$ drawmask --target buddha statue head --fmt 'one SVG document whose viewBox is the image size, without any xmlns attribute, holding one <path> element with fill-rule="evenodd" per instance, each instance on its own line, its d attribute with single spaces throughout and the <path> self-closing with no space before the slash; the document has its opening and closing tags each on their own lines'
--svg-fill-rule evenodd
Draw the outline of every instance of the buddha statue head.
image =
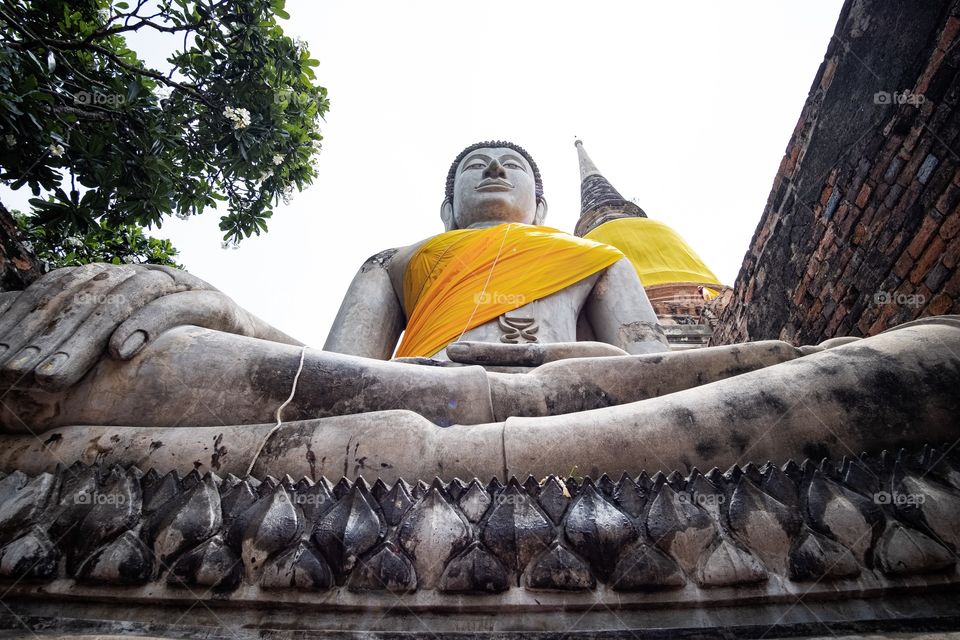
<svg viewBox="0 0 960 640">
<path fill-rule="evenodd" d="M 513 143 L 502 141 L 488 141 L 474 144 L 461 151 L 452 164 L 447 175 L 445 196 L 441 209 L 441 217 L 447 230 L 514 222 L 529 224 L 541 224 L 547 211 L 539 169 L 527 151 Z"/>
</svg>

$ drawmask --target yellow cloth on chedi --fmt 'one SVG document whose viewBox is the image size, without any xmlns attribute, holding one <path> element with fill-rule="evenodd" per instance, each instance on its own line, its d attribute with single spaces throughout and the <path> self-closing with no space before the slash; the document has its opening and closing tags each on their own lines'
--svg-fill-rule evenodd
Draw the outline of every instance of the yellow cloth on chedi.
<svg viewBox="0 0 960 640">
<path fill-rule="evenodd" d="M 552 294 L 609 266 L 624 256 L 614 247 L 581 238 L 547 227 L 511 223 L 480 229 L 452 230 L 428 240 L 409 261 L 403 281 L 404 303 L 409 320 L 395 357 L 432 356 L 469 330 L 533 301 Z"/>
<path fill-rule="evenodd" d="M 611 245 L 623 252 L 633 265 L 644 287 L 675 283 L 691 283 L 706 285 L 722 286 L 717 277 L 677 232 L 664 223 L 646 218 L 632 217 L 610 220 L 586 234 L 586 238 Z M 709 289 L 715 295 L 717 291 Z"/>
</svg>

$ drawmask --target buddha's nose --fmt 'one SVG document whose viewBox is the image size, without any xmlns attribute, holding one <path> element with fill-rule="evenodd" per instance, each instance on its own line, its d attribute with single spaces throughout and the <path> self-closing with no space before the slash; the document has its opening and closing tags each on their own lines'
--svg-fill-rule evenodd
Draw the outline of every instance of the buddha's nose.
<svg viewBox="0 0 960 640">
<path fill-rule="evenodd" d="M 497 159 L 493 159 L 484 171 L 483 176 L 485 178 L 506 178 L 506 174 L 504 169 Z"/>
</svg>

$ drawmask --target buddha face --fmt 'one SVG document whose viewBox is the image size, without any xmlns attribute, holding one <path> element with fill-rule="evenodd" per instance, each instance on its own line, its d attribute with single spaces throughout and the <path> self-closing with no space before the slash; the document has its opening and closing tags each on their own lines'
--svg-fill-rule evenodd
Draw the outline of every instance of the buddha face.
<svg viewBox="0 0 960 640">
<path fill-rule="evenodd" d="M 536 198 L 534 173 L 529 163 L 521 154 L 509 148 L 478 148 L 465 156 L 456 169 L 453 192 L 453 203 L 445 202 L 444 207 L 452 206 L 452 210 L 445 211 L 445 221 L 452 215 L 452 225 L 448 224 L 448 228 L 464 228 L 511 222 L 531 224 L 538 222 L 545 212 L 545 204 Z"/>
</svg>

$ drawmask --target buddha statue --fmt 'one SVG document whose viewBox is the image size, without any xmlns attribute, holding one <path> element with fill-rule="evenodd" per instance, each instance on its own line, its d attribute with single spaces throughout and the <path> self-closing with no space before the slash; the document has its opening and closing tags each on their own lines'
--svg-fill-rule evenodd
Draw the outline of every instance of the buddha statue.
<svg viewBox="0 0 960 640">
<path fill-rule="evenodd" d="M 637 354 L 667 351 L 667 342 L 632 264 L 619 252 L 605 245 L 539 226 L 548 212 L 538 165 L 523 148 L 508 142 L 485 142 L 469 146 L 456 157 L 448 173 L 441 217 L 448 232 L 406 247 L 384 251 L 367 260 L 350 286 L 325 345 L 325 350 L 387 360 L 396 351 L 400 357 L 430 357 L 474 363 L 462 346 L 448 354 L 446 347 L 453 341 L 492 344 L 553 344 L 554 353 Z M 485 355 L 505 364 L 525 349 L 486 347 Z M 584 334 L 617 349 L 575 342 Z M 397 349 L 400 332 L 405 334 Z"/>
<path fill-rule="evenodd" d="M 547 209 L 537 165 L 525 150 L 509 142 L 484 142 L 466 148 L 452 163 L 440 212 L 447 232 L 410 246 L 382 251 L 364 262 L 348 290 L 323 350 L 308 348 L 244 310 L 209 284 L 183 271 L 147 265 L 94 265 L 56 270 L 21 292 L 0 293 L 0 426 L 3 430 L 0 468 L 45 469 L 78 459 L 169 469 L 320 477 L 376 474 L 385 479 L 563 473 L 575 468 L 592 475 L 650 468 L 723 467 L 744 459 L 834 456 L 925 442 L 952 442 L 960 433 L 960 318 L 924 319 L 864 340 L 840 339 L 802 348 L 775 340 L 671 353 L 633 265 L 614 247 L 542 226 Z"/>
</svg>

